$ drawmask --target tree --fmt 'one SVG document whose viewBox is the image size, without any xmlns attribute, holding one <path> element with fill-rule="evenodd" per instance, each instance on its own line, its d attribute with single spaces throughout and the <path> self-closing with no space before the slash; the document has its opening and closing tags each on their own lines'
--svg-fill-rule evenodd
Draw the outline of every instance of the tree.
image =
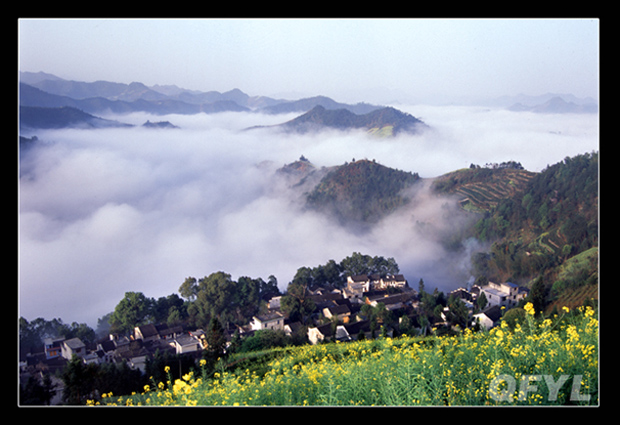
<svg viewBox="0 0 620 425">
<path fill-rule="evenodd" d="M 249 277 L 240 277 L 237 283 L 234 298 L 234 304 L 237 310 L 237 319 L 239 324 L 244 324 L 256 314 L 257 314 L 260 308 L 260 292 L 265 283 L 262 279 L 253 279 Z"/>
<path fill-rule="evenodd" d="M 64 332 L 62 333 L 66 339 L 79 338 L 86 344 L 90 343 L 95 341 L 95 334 L 94 330 L 84 323 L 73 322 L 70 326 L 65 326 Z"/>
<path fill-rule="evenodd" d="M 96 365 L 94 364 L 85 365 L 82 359 L 78 356 L 74 355 L 64 368 L 61 375 L 64 384 L 63 395 L 63 401 L 68 404 L 73 405 L 79 405 L 84 403 L 88 398 L 92 398 L 92 393 L 95 388 L 95 383 L 96 375 L 95 371 Z"/>
<path fill-rule="evenodd" d="M 142 292 L 126 292 L 124 297 L 116 307 L 110 319 L 112 330 L 116 332 L 129 333 L 137 326 L 148 323 L 148 318 L 150 310 L 151 301 Z"/>
<path fill-rule="evenodd" d="M 205 337 L 206 337 L 207 347 L 206 354 L 209 360 L 214 362 L 219 358 L 224 356 L 226 342 L 226 338 L 221 324 L 215 316 L 210 320 Z"/>
<path fill-rule="evenodd" d="M 110 324 L 110 319 L 113 313 L 114 312 L 110 312 L 98 319 L 97 322 L 96 335 L 101 336 L 108 335 L 110 332 L 111 325 Z"/>
<path fill-rule="evenodd" d="M 255 332 L 252 336 L 244 338 L 240 344 L 238 351 L 241 352 L 248 352 L 266 349 L 274 347 L 283 347 L 290 344 L 292 342 L 292 338 L 288 337 L 283 330 L 263 329 Z"/>
<path fill-rule="evenodd" d="M 325 279 L 325 283 L 334 288 L 339 289 L 346 285 L 346 281 L 342 274 L 342 267 L 331 258 L 322 268 L 323 274 Z"/>
<path fill-rule="evenodd" d="M 544 309 L 546 305 L 546 301 L 547 289 L 542 277 L 537 277 L 533 283 L 529 294 L 529 298 L 533 305 L 536 316 L 538 316 Z"/>
<path fill-rule="evenodd" d="M 172 311 L 176 311 L 176 314 L 181 321 L 186 315 L 184 301 L 176 294 L 170 294 L 170 295 L 153 300 L 150 311 L 150 315 L 154 323 L 160 323 L 167 322 Z"/>
<path fill-rule="evenodd" d="M 41 383 L 36 376 L 29 376 L 27 380 L 24 384 L 20 384 L 19 403 L 22 405 L 49 405 L 54 392 L 55 385 L 51 381 L 50 375 L 47 372 L 43 377 Z"/>
<path fill-rule="evenodd" d="M 423 278 L 420 278 L 418 285 L 418 292 L 420 295 L 424 293 L 425 291 L 425 287 L 424 283 Z"/>
<path fill-rule="evenodd" d="M 395 274 L 399 273 L 399 268 L 394 258 L 385 259 L 384 257 L 378 256 L 372 257 L 368 255 L 364 255 L 358 252 L 354 252 L 351 256 L 347 257 L 341 261 L 340 266 L 341 271 L 346 275 L 375 274 L 379 274 L 384 276 L 387 274 Z"/>
<path fill-rule="evenodd" d="M 186 299 L 191 302 L 196 298 L 198 290 L 197 280 L 193 277 L 187 277 L 181 286 L 180 286 L 178 291 L 182 297 Z"/>
<path fill-rule="evenodd" d="M 347 275 L 356 275 L 365 274 L 369 273 L 369 269 L 368 264 L 372 261 L 372 257 L 362 254 L 358 252 L 354 252 L 351 256 L 347 257 L 341 261 L 341 265 L 343 272 Z"/>
<path fill-rule="evenodd" d="M 231 275 L 220 271 L 212 274 L 199 280 L 197 298 L 193 304 L 196 308 L 196 318 L 198 326 L 207 326 L 211 318 L 215 316 L 225 324 L 234 317 L 234 294 L 236 287 L 236 283 L 231 279 Z"/>
<path fill-rule="evenodd" d="M 517 308 L 512 308 L 505 312 L 502 318 L 502 321 L 506 322 L 511 329 L 515 328 L 516 324 L 524 323 L 524 320 L 526 316 L 526 313 L 524 309 L 519 307 L 515 307 Z"/>
<path fill-rule="evenodd" d="M 487 306 L 488 302 L 488 301 L 484 292 L 482 291 L 481 290 L 480 294 L 476 300 L 476 304 L 477 308 L 481 311 L 482 310 Z"/>
<path fill-rule="evenodd" d="M 175 326 L 180 325 L 183 321 L 183 320 L 182 316 L 177 307 L 174 306 L 170 308 L 168 316 L 166 320 L 167 325 L 172 327 Z"/>
<path fill-rule="evenodd" d="M 307 286 L 302 283 L 295 283 L 291 282 L 288 286 L 286 295 L 282 296 L 281 301 L 281 310 L 286 313 L 291 321 L 300 321 L 305 324 L 308 316 L 315 310 L 316 306 L 313 300 L 307 297 Z"/>
<path fill-rule="evenodd" d="M 458 325 L 462 329 L 467 328 L 468 322 L 468 310 L 465 304 L 460 298 L 452 296 L 448 301 L 448 305 L 449 309 L 447 318 L 449 323 L 454 326 Z"/>
<path fill-rule="evenodd" d="M 280 295 L 280 291 L 278 287 L 278 283 L 277 279 L 274 275 L 270 275 L 265 283 L 261 278 L 260 294 L 260 298 L 264 300 L 268 300 L 275 296 Z"/>
</svg>

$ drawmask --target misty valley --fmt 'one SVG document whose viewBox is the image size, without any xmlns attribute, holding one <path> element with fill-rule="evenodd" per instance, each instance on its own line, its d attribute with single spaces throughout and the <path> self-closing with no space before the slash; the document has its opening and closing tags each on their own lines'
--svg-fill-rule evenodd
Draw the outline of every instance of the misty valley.
<svg viewBox="0 0 620 425">
<path fill-rule="evenodd" d="M 548 210 L 544 227 L 539 217 L 519 216 L 516 226 L 526 229 L 527 238 L 506 233 L 513 211 L 544 172 L 567 157 L 598 150 L 597 115 L 590 113 L 554 113 L 541 107 L 539 113 L 517 112 L 508 102 L 505 108 L 404 106 L 403 110 L 363 103 L 343 104 L 321 96 L 293 101 L 246 95 L 241 91 L 198 93 L 171 87 L 147 87 L 140 84 L 82 83 L 44 74 L 22 73 L 20 88 L 20 258 L 21 310 L 26 317 L 72 316 L 92 323 L 108 311 L 128 288 L 158 295 L 167 294 L 183 277 L 223 270 L 235 276 L 278 276 L 283 291 L 299 267 L 342 258 L 355 252 L 396 258 L 408 280 L 416 283 L 422 277 L 430 286 L 449 291 L 484 275 L 486 279 L 513 280 L 527 286 L 541 271 L 512 274 L 508 263 L 490 268 L 472 261 L 472 253 L 479 259 L 504 242 L 533 257 L 529 244 L 536 242 L 561 251 L 566 244 L 572 246 L 569 257 L 595 244 L 590 235 L 596 227 L 596 203 L 587 206 L 585 243 L 567 239 L 564 229 L 549 233 L 551 222 L 564 219 L 556 210 L 566 203 L 561 194 L 532 204 L 526 211 Z M 589 185 L 588 196 L 597 196 L 598 185 Z"/>
</svg>

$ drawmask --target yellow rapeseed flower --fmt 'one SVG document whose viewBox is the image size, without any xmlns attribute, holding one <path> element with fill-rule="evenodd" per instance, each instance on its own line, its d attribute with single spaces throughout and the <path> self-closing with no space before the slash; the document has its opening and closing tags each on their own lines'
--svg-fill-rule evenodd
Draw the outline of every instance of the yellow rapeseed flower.
<svg viewBox="0 0 620 425">
<path fill-rule="evenodd" d="M 524 310 L 530 315 L 535 315 L 535 312 L 533 304 L 530 302 L 529 302 L 524 306 Z"/>
<path fill-rule="evenodd" d="M 562 309 L 564 312 L 569 313 L 570 311 L 569 307 L 565 306 L 563 306 Z"/>
</svg>

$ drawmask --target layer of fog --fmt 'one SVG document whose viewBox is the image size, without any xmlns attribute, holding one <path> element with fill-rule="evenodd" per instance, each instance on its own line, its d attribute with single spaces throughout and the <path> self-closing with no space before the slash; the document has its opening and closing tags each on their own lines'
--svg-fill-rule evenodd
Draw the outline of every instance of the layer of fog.
<svg viewBox="0 0 620 425">
<path fill-rule="evenodd" d="M 432 231 L 421 231 L 420 223 L 432 224 L 430 228 L 440 231 L 455 221 L 443 220 L 453 204 L 427 195 L 428 180 L 419 185 L 415 203 L 382 221 L 368 234 L 355 234 L 342 229 L 325 215 L 303 210 L 301 196 L 276 177 L 274 170 L 304 155 L 318 167 L 337 165 L 356 159 L 369 158 L 387 166 L 417 173 L 427 179 L 471 164 L 515 160 L 534 172 L 569 156 L 598 149 L 598 117 L 589 115 L 542 115 L 457 107 L 400 107 L 425 121 L 432 129 L 420 135 L 375 140 L 360 133 L 329 132 L 305 136 L 286 136 L 269 130 L 241 131 L 249 126 L 275 124 L 294 117 L 235 113 L 209 115 L 153 117 L 142 113 L 110 118 L 139 126 L 129 129 L 36 131 L 36 136 L 45 146 L 25 152 L 21 159 L 19 227 L 19 290 L 20 314 L 28 319 L 61 317 L 65 322 L 79 321 L 96 326 L 96 319 L 111 311 L 127 291 L 140 291 L 151 298 L 173 294 L 187 276 L 202 277 L 219 270 L 238 276 L 263 277 L 275 274 L 283 291 L 299 267 L 325 264 L 330 258 L 339 261 L 354 252 L 395 258 L 412 287 L 423 277 L 427 288 L 451 289 L 464 285 L 469 275 L 466 249 L 458 256 L 446 253 Z M 138 127 L 146 121 L 168 120 L 182 129 L 156 130 Z"/>
</svg>

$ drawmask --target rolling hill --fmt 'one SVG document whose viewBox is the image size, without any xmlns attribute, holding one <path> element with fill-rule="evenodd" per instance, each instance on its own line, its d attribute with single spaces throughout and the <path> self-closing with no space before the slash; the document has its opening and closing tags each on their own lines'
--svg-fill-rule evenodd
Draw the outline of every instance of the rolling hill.
<svg viewBox="0 0 620 425">
<path fill-rule="evenodd" d="M 133 126 L 128 124 L 124 124 L 117 121 L 108 120 L 97 117 L 75 108 L 71 107 L 45 108 L 21 106 L 19 119 L 20 123 L 20 131 L 31 129 L 49 129 L 72 128 L 102 128 L 121 127 L 125 128 Z"/>
<path fill-rule="evenodd" d="M 359 160 L 336 167 L 329 171 L 306 197 L 306 204 L 308 208 L 331 214 L 343 225 L 366 228 L 400 207 L 408 203 L 409 199 L 401 194 L 404 189 L 414 184 L 420 179 L 417 174 L 393 169 L 369 160 Z"/>
<path fill-rule="evenodd" d="M 365 114 L 357 115 L 347 109 L 330 110 L 318 105 L 309 111 L 296 118 L 274 127 L 281 128 L 288 132 L 305 133 L 319 131 L 327 128 L 341 130 L 362 129 L 371 134 L 376 134 L 386 136 L 391 136 L 403 133 L 416 133 L 426 126 L 423 122 L 409 114 L 400 111 L 392 107 L 388 107 L 374 110 Z"/>
<path fill-rule="evenodd" d="M 448 173 L 436 178 L 433 182 L 432 189 L 438 194 L 454 194 L 460 196 L 459 203 L 464 210 L 475 212 L 488 212 L 495 208 L 502 199 L 507 199 L 524 190 L 526 185 L 535 173 L 526 170 L 513 168 L 501 168 L 497 169 L 485 168 L 467 168 Z"/>
</svg>

